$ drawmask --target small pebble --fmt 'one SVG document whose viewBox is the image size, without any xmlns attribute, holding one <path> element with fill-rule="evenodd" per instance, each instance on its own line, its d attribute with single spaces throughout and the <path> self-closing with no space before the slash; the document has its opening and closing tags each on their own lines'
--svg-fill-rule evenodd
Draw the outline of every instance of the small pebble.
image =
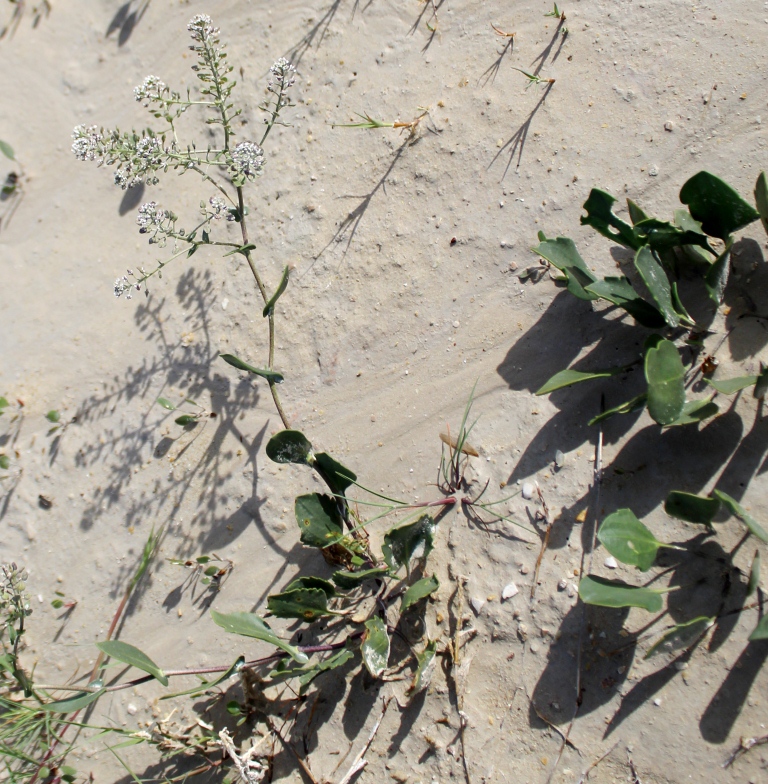
<svg viewBox="0 0 768 784">
<path fill-rule="evenodd" d="M 666 121 L 664 125 L 664 129 L 667 131 L 671 132 L 672 131 L 674 126 L 673 125 L 672 121 Z"/>
<path fill-rule="evenodd" d="M 526 575 L 530 572 L 530 568 L 525 564 L 520 566 L 520 573 L 524 575 Z"/>
<path fill-rule="evenodd" d="M 453 322 L 452 326 L 456 329 L 460 327 L 460 322 L 457 320 Z"/>
<path fill-rule="evenodd" d="M 127 713 L 132 716 L 137 714 L 136 713 L 138 712 L 138 708 L 133 703 L 129 703 L 127 707 Z"/>
<path fill-rule="evenodd" d="M 527 640 L 528 634 L 528 627 L 524 622 L 519 623 L 517 632 L 519 637 L 523 642 Z"/>
<path fill-rule="evenodd" d="M 578 592 L 577 586 L 574 584 L 570 584 L 568 588 L 567 593 L 570 598 L 572 598 L 576 596 Z"/>
<path fill-rule="evenodd" d="M 513 597 L 519 593 L 519 590 L 515 583 L 510 583 L 503 588 L 501 596 L 503 600 L 507 600 Z"/>
<path fill-rule="evenodd" d="M 529 482 L 525 482 L 522 487 L 522 495 L 524 499 L 528 500 L 532 499 L 533 495 L 535 491 L 535 486 Z"/>
<path fill-rule="evenodd" d="M 473 597 L 470 601 L 471 606 L 476 615 L 479 615 L 486 601 L 478 597 Z"/>
<path fill-rule="evenodd" d="M 658 707 L 659 706 L 661 706 L 662 702 L 661 698 L 656 698 L 655 700 L 654 698 L 653 704 Z"/>
<path fill-rule="evenodd" d="M 567 580 L 563 578 L 558 582 L 557 587 L 558 591 L 564 591 L 567 587 Z"/>
<path fill-rule="evenodd" d="M 604 564 L 607 568 L 614 569 L 618 568 L 618 562 L 613 556 L 609 556 L 609 557 L 605 559 Z"/>
<path fill-rule="evenodd" d="M 565 454 L 561 450 L 557 450 L 555 456 L 555 464 L 558 468 L 562 468 L 565 462 Z"/>
<path fill-rule="evenodd" d="M 654 164 L 648 168 L 648 172 L 649 176 L 653 177 L 658 176 L 659 172 L 659 167 Z"/>
<path fill-rule="evenodd" d="M 539 650 L 539 646 L 535 643 L 531 643 L 529 647 L 531 653 L 533 654 L 537 654 Z"/>
</svg>

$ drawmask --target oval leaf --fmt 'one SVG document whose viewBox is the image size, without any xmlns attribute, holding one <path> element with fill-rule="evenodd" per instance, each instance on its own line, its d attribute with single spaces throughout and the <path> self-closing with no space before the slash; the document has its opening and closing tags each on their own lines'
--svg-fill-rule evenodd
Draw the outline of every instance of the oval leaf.
<svg viewBox="0 0 768 784">
<path fill-rule="evenodd" d="M 364 663 L 369 672 L 374 678 L 378 678 L 387 668 L 390 650 L 390 641 L 384 621 L 378 617 L 374 617 L 365 623 L 366 630 L 364 634 L 362 646 L 362 654 Z"/>
<path fill-rule="evenodd" d="M 293 618 L 307 622 L 312 622 L 321 617 L 335 614 L 327 608 L 327 595 L 325 591 L 319 588 L 299 588 L 269 596 L 267 604 L 269 612 L 280 618 Z"/>
<path fill-rule="evenodd" d="M 292 430 L 283 430 L 271 438 L 266 447 L 267 456 L 275 462 L 283 464 L 287 463 L 308 464 L 312 449 L 312 445 L 300 431 Z"/>
<path fill-rule="evenodd" d="M 167 410 L 171 411 L 176 410 L 176 406 L 172 402 L 165 398 L 159 397 L 156 402 L 160 405 Z"/>
<path fill-rule="evenodd" d="M 295 515 L 299 527 L 301 542 L 309 546 L 324 548 L 336 543 L 343 536 L 343 524 L 335 500 L 327 495 L 315 493 L 300 496 L 295 499 Z"/>
<path fill-rule="evenodd" d="M 0 139 L 0 152 L 6 157 L 11 160 L 15 160 L 15 154 L 12 147 L 6 142 Z"/>
<path fill-rule="evenodd" d="M 401 603 L 401 613 L 404 613 L 409 607 L 438 590 L 439 586 L 439 582 L 435 574 L 433 577 L 420 579 L 408 588 L 403 595 Z"/>
<path fill-rule="evenodd" d="M 173 421 L 180 426 L 198 425 L 198 418 L 193 415 L 185 414 L 178 417 Z"/>
<path fill-rule="evenodd" d="M 667 340 L 660 340 L 656 346 L 648 349 L 645 358 L 645 373 L 648 384 L 648 397 L 647 404 L 649 413 L 656 422 L 663 425 L 672 424 L 681 414 L 685 405 L 684 368 L 680 355 L 674 344 Z"/>
<path fill-rule="evenodd" d="M 757 626 L 748 639 L 750 641 L 754 641 L 768 639 L 768 613 L 762 617 Z"/>
<path fill-rule="evenodd" d="M 334 573 L 331 578 L 338 587 L 344 590 L 351 590 L 357 587 L 367 580 L 375 579 L 382 576 L 387 573 L 388 568 L 383 566 L 355 572 L 341 570 Z"/>
<path fill-rule="evenodd" d="M 70 698 L 44 704 L 39 707 L 46 711 L 58 713 L 73 713 L 79 711 L 92 703 L 105 693 L 105 689 L 102 688 L 94 692 L 85 692 L 79 693 Z"/>
<path fill-rule="evenodd" d="M 285 589 L 286 592 L 300 588 L 319 589 L 325 593 L 328 599 L 336 595 L 336 591 L 334 585 L 329 581 L 319 577 L 313 576 L 300 577 L 292 581 Z"/>
<path fill-rule="evenodd" d="M 681 203 L 687 205 L 693 218 L 701 223 L 704 232 L 725 241 L 732 233 L 759 218 L 759 213 L 732 188 L 722 180 L 706 171 L 702 171 L 689 179 L 682 187 L 679 196 Z"/>
<path fill-rule="evenodd" d="M 263 369 L 257 368 L 248 364 L 231 354 L 220 354 L 219 356 L 229 364 L 238 369 L 243 370 L 267 379 L 271 383 L 283 383 L 284 377 L 281 373 L 268 369 Z"/>
<path fill-rule="evenodd" d="M 334 495 L 343 496 L 347 488 L 357 480 L 356 474 L 325 453 L 317 453 L 314 456 L 313 468 L 318 472 Z"/>
<path fill-rule="evenodd" d="M 642 571 L 647 571 L 653 564 L 658 550 L 663 544 L 654 537 L 651 532 L 634 514 L 630 509 L 625 508 L 617 511 L 607 517 L 600 527 L 597 537 L 610 553 L 623 563 L 635 566 Z"/>
<path fill-rule="evenodd" d="M 648 659 L 660 652 L 670 653 L 689 648 L 700 638 L 703 633 L 713 625 L 715 619 L 708 617 L 698 617 L 690 621 L 676 625 L 661 636 L 648 651 L 644 658 Z"/>
<path fill-rule="evenodd" d="M 222 614 L 211 610 L 211 615 L 215 623 L 227 632 L 262 640 L 286 652 L 297 662 L 301 664 L 307 663 L 309 659 L 307 655 L 278 637 L 270 628 L 266 622 L 255 614 L 247 612 L 241 612 L 229 614 Z"/>
<path fill-rule="evenodd" d="M 680 491 L 672 491 L 668 495 L 664 505 L 665 512 L 673 517 L 693 523 L 711 525 L 713 520 L 720 508 L 720 501 L 715 498 L 703 497 Z"/>
<path fill-rule="evenodd" d="M 396 573 L 404 564 L 408 572 L 410 571 L 410 563 L 413 558 L 425 559 L 432 549 L 435 526 L 434 518 L 425 514 L 413 523 L 389 530 L 385 535 L 382 549 L 386 563 Z"/>
<path fill-rule="evenodd" d="M 535 392 L 536 396 L 547 394 L 562 388 L 568 387 L 582 382 L 600 378 L 615 376 L 627 370 L 624 366 L 602 370 L 592 371 L 581 371 L 570 369 L 563 370 L 556 374 L 545 383 L 540 389 Z"/>
<path fill-rule="evenodd" d="M 587 604 L 614 608 L 633 607 L 639 607 L 651 612 L 659 612 L 663 606 L 662 598 L 659 592 L 651 589 L 631 586 L 619 581 L 611 581 L 603 578 L 590 575 L 581 579 L 579 586 L 579 597 Z"/>
<path fill-rule="evenodd" d="M 112 658 L 146 672 L 154 677 L 164 686 L 168 686 L 168 679 L 164 674 L 150 658 L 140 650 L 134 646 L 119 640 L 112 640 L 96 643 L 96 647 L 105 654 Z"/>
<path fill-rule="evenodd" d="M 680 321 L 674 306 L 671 287 L 668 278 L 661 265 L 657 260 L 653 252 L 648 246 L 644 246 L 637 252 L 634 262 L 635 266 L 653 298 L 659 310 L 667 324 L 672 327 L 679 326 Z"/>
<path fill-rule="evenodd" d="M 730 395 L 755 384 L 759 378 L 755 375 L 720 380 L 712 379 L 704 379 L 706 383 L 713 387 L 716 391 L 722 394 Z"/>
<path fill-rule="evenodd" d="M 744 523 L 752 534 L 762 541 L 768 544 L 768 532 L 751 517 L 747 512 L 734 498 L 719 490 L 714 490 L 712 494 L 726 506 L 730 512 Z"/>
<path fill-rule="evenodd" d="M 541 243 L 532 250 L 566 275 L 568 290 L 577 297 L 584 300 L 595 300 L 597 296 L 583 288 L 597 280 L 579 254 L 573 241 L 566 237 L 558 237 L 554 239 L 548 239 L 540 232 Z"/>
</svg>

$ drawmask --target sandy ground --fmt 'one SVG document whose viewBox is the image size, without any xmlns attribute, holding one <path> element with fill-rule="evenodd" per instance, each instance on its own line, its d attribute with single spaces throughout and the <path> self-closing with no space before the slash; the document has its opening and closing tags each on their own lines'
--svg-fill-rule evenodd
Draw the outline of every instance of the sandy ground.
<svg viewBox="0 0 768 784">
<path fill-rule="evenodd" d="M 569 36 L 563 38 L 544 1 L 439 1 L 436 33 L 430 7 L 417 1 L 151 2 L 142 14 L 120 16 L 118 0 L 56 4 L 36 27 L 29 12 L 0 44 L 0 138 L 12 144 L 25 173 L 21 201 L 2 204 L 0 394 L 24 403 L 22 418 L 1 421 L 2 449 L 14 459 L 1 488 L 2 558 L 27 564 L 36 605 L 26 655 L 41 680 L 59 682 L 89 667 L 151 527 L 168 526 L 159 556 L 130 606 L 121 634 L 167 668 L 224 663 L 263 648 L 218 632 L 200 595 L 181 588 L 187 573 L 165 560 L 216 552 L 236 565 L 212 606 L 222 612 L 263 609 L 267 596 L 304 567 L 327 570 L 315 552 L 300 546 L 292 512 L 293 496 L 317 489 L 308 472 L 269 463 L 263 445 L 281 426 L 263 385 L 245 380 L 215 357 L 224 351 L 263 365 L 267 344 L 259 303 L 243 259 L 206 254 L 175 262 L 147 299 L 114 300 L 111 282 L 126 269 L 161 257 L 136 233 L 135 208 L 149 198 L 190 217 L 211 193 L 200 182 L 167 176 L 157 188 L 122 193 L 106 172 L 76 161 L 70 150 L 72 128 L 79 123 L 139 128 L 146 120 L 131 91 L 149 72 L 178 87 L 192 82 L 185 27 L 193 13 L 211 13 L 243 78 L 238 93 L 248 125 L 257 125 L 267 69 L 282 54 L 297 64 L 296 105 L 269 143 L 267 170 L 254 188 L 256 256 L 272 286 L 289 262 L 297 269 L 278 309 L 277 365 L 285 374 L 282 396 L 294 426 L 351 467 L 368 487 L 424 500 L 434 497 L 442 429 L 456 426 L 476 380 L 473 479 L 500 498 L 500 485 L 538 480 L 555 523 L 534 599 L 529 600 L 540 537 L 506 523 L 482 530 L 456 510 L 442 519 L 431 561 L 443 584 L 426 620 L 436 634 L 457 574 L 468 576 L 468 597 L 482 598 L 465 695 L 467 768 L 472 782 L 546 782 L 562 741 L 546 721 L 565 729 L 574 709 L 580 612 L 572 588 L 588 529 L 581 518 L 630 506 L 662 540 L 685 542 L 700 532 L 665 515 L 660 505 L 671 488 L 705 493 L 717 483 L 765 522 L 766 424 L 747 397 L 705 427 L 661 432 L 645 414 L 611 420 L 604 429 L 605 478 L 598 510 L 591 489 L 596 432 L 585 424 L 599 409 L 599 390 L 587 385 L 539 399 L 532 394 L 551 374 L 584 357 L 584 368 L 633 360 L 637 329 L 560 291 L 551 279 L 520 282 L 538 231 L 572 236 L 593 269 L 608 275 L 622 255 L 578 221 L 592 185 L 635 200 L 661 217 L 670 216 L 683 181 L 705 167 L 748 196 L 766 160 L 768 11 L 761 3 L 664 0 L 565 0 Z M 734 615 L 684 661 L 642 658 L 652 640 L 643 611 L 589 612 L 581 710 L 552 781 L 576 783 L 586 766 L 612 748 L 589 781 L 768 782 L 765 745 L 726 769 L 720 767 L 741 738 L 765 735 L 768 646 L 746 642 L 758 618 L 754 610 Z M 364 781 L 461 782 L 466 774 L 454 745 L 459 721 L 441 670 L 428 693 L 404 712 L 390 707 L 368 757 Z M 293 732 L 318 780 L 340 778 L 339 755 L 362 745 L 390 688 L 356 674 L 324 676 L 309 729 L 305 711 Z M 723 377 L 756 371 L 768 337 L 764 321 L 719 316 L 710 347 L 737 325 L 718 352 Z M 737 314 L 747 292 L 759 312 L 768 312 L 763 229 L 753 224 L 733 263 L 745 279 L 728 304 Z M 675 570 L 672 581 L 696 589 L 671 595 L 669 614 L 675 622 L 712 607 L 720 591 L 707 562 Z M 98 702 L 92 721 L 129 726 L 167 710 L 150 686 Z M 393 129 L 364 132 L 330 127 L 365 111 L 382 120 L 413 120 L 423 106 L 431 109 L 413 143 Z M 190 396 L 218 416 L 186 434 L 155 401 L 161 395 L 176 401 Z M 116 759 L 100 745 L 72 758 L 78 770 L 100 782 L 129 781 Z M 714 557 L 734 549 L 743 532 L 733 520 L 706 546 Z M 516 496 L 503 509 L 530 528 L 538 506 Z M 302 780 L 291 755 L 278 751 L 274 780 Z M 159 775 L 156 758 L 124 751 L 139 776 Z M 603 386 L 610 405 L 634 395 L 631 378 Z M 49 606 L 56 590 L 79 603 L 67 621 Z M 538 67 L 555 84 L 526 86 L 522 73 Z M 734 556 L 734 566 L 747 571 L 755 548 L 752 540 Z M 48 436 L 47 410 L 59 409 L 67 428 Z M 179 703 L 179 724 L 192 719 L 197 702 Z M 494 33 L 490 23 L 516 34 L 512 48 Z M 501 588 L 514 580 L 521 592 L 500 603 Z M 609 574 L 598 549 L 594 571 Z M 188 132 L 207 138 L 190 116 Z M 0 158 L 0 177 L 15 168 Z M 613 573 L 635 581 L 632 569 Z"/>
</svg>

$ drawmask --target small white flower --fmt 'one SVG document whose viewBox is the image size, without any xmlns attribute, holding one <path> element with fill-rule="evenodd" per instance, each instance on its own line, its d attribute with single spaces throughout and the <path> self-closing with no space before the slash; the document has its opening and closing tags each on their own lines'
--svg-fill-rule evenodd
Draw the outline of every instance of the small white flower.
<svg viewBox="0 0 768 784">
<path fill-rule="evenodd" d="M 191 34 L 192 39 L 201 43 L 210 38 L 214 38 L 219 34 L 219 29 L 213 27 L 211 17 L 205 14 L 197 14 L 188 24 L 188 30 Z"/>
<path fill-rule="evenodd" d="M 274 78 L 269 80 L 269 87 L 274 85 L 285 90 L 292 86 L 295 81 L 295 75 L 296 69 L 289 61 L 281 57 L 270 67 L 270 72 Z"/>
<path fill-rule="evenodd" d="M 161 80 L 157 76 L 149 75 L 144 80 L 142 84 L 134 88 L 134 94 L 137 101 L 156 99 L 160 98 L 163 92 L 167 89 L 167 85 Z"/>
<path fill-rule="evenodd" d="M 85 126 L 79 124 L 74 130 L 72 135 L 73 139 L 72 151 L 76 158 L 82 161 L 93 160 L 100 156 L 103 137 L 98 127 L 94 125 L 86 128 Z"/>
<path fill-rule="evenodd" d="M 163 221 L 169 217 L 169 213 L 166 210 L 158 209 L 156 202 L 152 201 L 141 205 L 138 211 L 137 223 L 140 227 L 141 233 L 146 233 L 152 227 L 160 227 Z"/>
<path fill-rule="evenodd" d="M 232 165 L 229 171 L 235 176 L 243 176 L 247 179 L 251 180 L 261 173 L 265 162 L 263 151 L 259 145 L 253 142 L 245 141 L 238 144 L 232 152 Z"/>
<path fill-rule="evenodd" d="M 125 292 L 126 298 L 129 301 L 132 297 L 132 291 L 134 287 L 133 285 L 125 275 L 117 278 L 114 285 L 114 293 L 117 298 L 120 298 Z"/>
<path fill-rule="evenodd" d="M 209 202 L 212 212 L 214 219 L 220 219 L 228 210 L 226 202 L 221 197 L 214 196 L 209 199 Z"/>
</svg>

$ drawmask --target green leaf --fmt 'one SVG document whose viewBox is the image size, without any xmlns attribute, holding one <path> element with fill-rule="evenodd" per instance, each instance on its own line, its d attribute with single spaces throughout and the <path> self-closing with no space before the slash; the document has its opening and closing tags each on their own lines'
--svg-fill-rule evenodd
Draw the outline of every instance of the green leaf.
<svg viewBox="0 0 768 784">
<path fill-rule="evenodd" d="M 175 418 L 174 422 L 181 426 L 187 426 L 191 424 L 198 425 L 198 419 L 195 415 L 185 414 Z"/>
<path fill-rule="evenodd" d="M 654 218 L 648 218 L 635 224 L 635 233 L 645 240 L 655 252 L 664 252 L 676 247 L 691 246 L 701 246 L 707 251 L 711 250 L 709 245 L 707 236 L 700 231 L 687 231 L 671 223 Z"/>
<path fill-rule="evenodd" d="M 8 400 L 4 397 L 0 396 L 0 413 L 2 413 L 2 410 L 8 406 L 9 406 L 9 404 Z"/>
<path fill-rule="evenodd" d="M 674 309 L 681 322 L 689 326 L 694 326 L 695 322 L 686 309 L 680 298 L 676 281 L 671 283 L 671 296 Z"/>
<path fill-rule="evenodd" d="M 759 622 L 755 629 L 749 637 L 749 641 L 754 641 L 768 639 L 768 614 L 765 614 Z"/>
<path fill-rule="evenodd" d="M 248 364 L 231 354 L 220 354 L 219 356 L 229 364 L 237 368 L 265 378 L 271 383 L 282 383 L 285 377 L 280 373 L 272 370 L 256 368 Z"/>
<path fill-rule="evenodd" d="M 587 604 L 614 608 L 633 607 L 639 607 L 651 612 L 660 612 L 663 603 L 660 592 L 650 589 L 631 586 L 619 581 L 612 581 L 592 575 L 582 578 L 579 585 L 579 597 Z"/>
<path fill-rule="evenodd" d="M 263 310 L 263 317 L 266 317 L 274 311 L 274 307 L 277 301 L 287 288 L 290 272 L 290 268 L 286 265 L 280 282 L 275 292 L 266 304 Z"/>
<path fill-rule="evenodd" d="M 62 713 L 73 713 L 81 710 L 97 700 L 106 691 L 102 686 L 102 681 L 98 680 L 88 685 L 98 687 L 98 690 L 93 692 L 81 692 L 72 697 L 65 699 L 44 704 L 40 706 L 41 709 L 49 712 Z"/>
<path fill-rule="evenodd" d="M 312 446 L 308 439 L 300 431 L 292 430 L 283 430 L 271 438 L 266 447 L 267 456 L 275 462 L 283 464 L 289 463 L 308 464 L 312 451 Z"/>
<path fill-rule="evenodd" d="M 151 675 L 156 679 L 164 686 L 168 686 L 168 679 L 153 661 L 144 653 L 139 649 L 132 645 L 118 640 L 108 640 L 110 641 L 97 642 L 96 647 L 105 654 L 112 658 L 141 670 Z"/>
<path fill-rule="evenodd" d="M 345 648 L 339 652 L 324 661 L 318 663 L 309 671 L 304 673 L 299 676 L 300 690 L 300 694 L 303 694 L 311 682 L 319 675 L 324 672 L 332 670 L 342 666 L 348 662 L 355 655 L 352 651 Z"/>
<path fill-rule="evenodd" d="M 752 534 L 762 541 L 768 544 L 768 532 L 751 517 L 747 512 L 735 499 L 723 492 L 715 489 L 712 494 L 724 504 L 730 512 L 744 523 Z"/>
<path fill-rule="evenodd" d="M 591 226 L 604 236 L 617 242 L 633 250 L 638 250 L 642 244 L 632 227 L 613 214 L 612 206 L 617 200 L 609 194 L 601 190 L 593 188 L 583 208 L 588 214 L 581 217 L 581 224 Z"/>
<path fill-rule="evenodd" d="M 309 660 L 307 655 L 278 637 L 270 628 L 266 622 L 255 614 L 247 612 L 240 612 L 228 614 L 222 614 L 211 610 L 211 615 L 215 623 L 227 632 L 262 640 L 286 652 L 298 663 L 305 664 Z"/>
<path fill-rule="evenodd" d="M 210 681 L 203 681 L 192 688 L 184 691 L 161 696 L 159 699 L 164 700 L 187 695 L 196 695 L 213 688 L 218 685 L 237 675 L 245 662 L 245 657 L 241 655 L 227 671 L 214 680 Z"/>
<path fill-rule="evenodd" d="M 586 287 L 586 289 L 598 297 L 606 300 L 626 310 L 635 320 L 639 324 L 647 328 L 654 329 L 665 327 L 666 323 L 663 316 L 654 306 L 647 302 L 634 290 L 626 277 L 622 276 L 609 276 Z"/>
<path fill-rule="evenodd" d="M 53 600 L 52 599 L 51 604 L 52 608 L 56 609 L 60 609 L 64 606 L 64 602 L 62 599 L 58 598 Z"/>
<path fill-rule="evenodd" d="M 626 414 L 641 408 L 645 406 L 647 399 L 647 393 L 642 393 L 636 397 L 617 406 L 607 410 L 596 416 L 589 421 L 588 425 L 592 426 L 601 422 L 616 414 Z"/>
<path fill-rule="evenodd" d="M 645 660 L 661 652 L 669 653 L 688 648 L 696 642 L 706 630 L 712 626 L 715 620 L 714 618 L 701 616 L 675 626 L 663 634 L 652 646 L 645 655 Z"/>
<path fill-rule="evenodd" d="M 357 478 L 356 474 L 331 457 L 325 452 L 314 454 L 314 461 L 313 466 L 323 479 L 333 494 L 339 496 L 343 496 L 347 488 L 353 484 Z"/>
<path fill-rule="evenodd" d="M 627 205 L 629 216 L 633 226 L 640 222 L 649 218 L 650 216 L 631 199 L 627 198 Z"/>
<path fill-rule="evenodd" d="M 746 596 L 749 597 L 756 591 L 759 585 L 760 579 L 761 556 L 759 550 L 756 550 L 753 559 L 751 567 Z"/>
<path fill-rule="evenodd" d="M 657 345 L 648 349 L 645 356 L 645 375 L 648 382 L 648 397 L 647 404 L 650 416 L 659 424 L 668 425 L 675 421 L 681 414 L 685 405 L 684 368 L 679 352 L 673 343 L 667 340 L 660 340 Z"/>
<path fill-rule="evenodd" d="M 13 149 L 6 141 L 0 140 L 0 152 L 7 158 L 11 160 L 15 160 L 15 155 Z"/>
<path fill-rule="evenodd" d="M 665 545 L 655 538 L 651 532 L 634 514 L 630 509 L 626 508 L 617 511 L 607 517 L 600 527 L 597 537 L 610 553 L 623 563 L 635 566 L 642 571 L 647 571 L 654 563 L 658 549 Z"/>
<path fill-rule="evenodd" d="M 768 390 L 768 366 L 764 366 L 761 362 L 761 370 L 753 391 L 753 397 L 757 399 L 764 399 Z"/>
<path fill-rule="evenodd" d="M 343 536 L 343 522 L 340 516 L 336 500 L 324 494 L 314 493 L 300 496 L 295 499 L 295 515 L 299 527 L 301 542 L 309 546 L 324 548 L 337 542 Z"/>
<path fill-rule="evenodd" d="M 327 598 L 331 598 L 336 595 L 336 590 L 334 585 L 329 581 L 322 578 L 310 575 L 297 578 L 290 583 L 285 589 L 286 592 L 300 588 L 315 589 L 320 589 L 326 594 Z"/>
<path fill-rule="evenodd" d="M 679 426 L 697 423 L 716 415 L 719 411 L 719 407 L 714 403 L 711 397 L 698 400 L 687 401 L 684 405 L 680 416 L 674 421 L 670 423 L 667 427 Z"/>
<path fill-rule="evenodd" d="M 407 588 L 402 598 L 400 612 L 404 613 L 409 607 L 438 590 L 439 586 L 439 582 L 435 574 L 431 578 L 422 578 Z"/>
<path fill-rule="evenodd" d="M 674 306 L 669 280 L 661 265 L 657 260 L 653 252 L 647 245 L 639 249 L 634 260 L 635 266 L 655 301 L 659 311 L 668 325 L 672 327 L 679 327 L 680 321 Z"/>
<path fill-rule="evenodd" d="M 317 588 L 299 588 L 281 593 L 269 596 L 267 604 L 269 612 L 280 618 L 295 618 L 307 622 L 312 622 L 320 617 L 337 614 L 327 608 L 327 596 L 324 590 Z"/>
<path fill-rule="evenodd" d="M 705 275 L 705 283 L 710 299 L 718 305 L 722 303 L 730 272 L 730 254 L 733 242 L 731 238 L 726 244 L 725 248 L 721 254 L 717 257 L 708 270 Z"/>
<path fill-rule="evenodd" d="M 413 558 L 426 559 L 433 546 L 433 539 L 436 526 L 433 518 L 429 515 L 425 514 L 413 523 L 389 530 L 385 535 L 382 550 L 386 562 L 393 572 L 397 572 L 402 566 L 406 566 L 406 570 L 410 574 L 410 563 Z"/>
<path fill-rule="evenodd" d="M 176 410 L 176 406 L 172 402 L 165 398 L 159 397 L 156 402 L 160 405 L 167 410 L 171 411 Z"/>
<path fill-rule="evenodd" d="M 8 470 L 10 464 L 10 460 L 8 456 L 3 454 L 4 455 L 0 455 L 0 469 Z"/>
<path fill-rule="evenodd" d="M 374 617 L 365 623 L 366 630 L 363 637 L 362 650 L 363 661 L 370 674 L 376 679 L 386 670 L 390 651 L 390 641 L 385 623 L 380 617 Z"/>
<path fill-rule="evenodd" d="M 567 369 L 559 372 L 549 379 L 540 389 L 535 392 L 537 396 L 551 393 L 551 392 L 583 382 L 595 379 L 616 376 L 628 369 L 623 366 L 601 370 L 593 371 L 580 371 L 572 369 Z"/>
<path fill-rule="evenodd" d="M 595 300 L 597 296 L 585 290 L 585 286 L 597 280 L 578 252 L 573 241 L 566 237 L 558 237 L 554 239 L 548 239 L 540 232 L 541 243 L 532 250 L 565 274 L 568 282 L 567 289 L 577 297 L 584 300 Z"/>
<path fill-rule="evenodd" d="M 58 423 L 60 420 L 60 413 L 56 410 L 51 410 L 44 416 L 52 423 Z"/>
<path fill-rule="evenodd" d="M 761 221 L 766 232 L 768 232 L 768 182 L 766 178 L 765 172 L 761 172 L 757 180 L 754 193 L 756 205 Z"/>
<path fill-rule="evenodd" d="M 247 252 L 256 248 L 256 245 L 252 244 L 246 244 L 223 254 L 223 258 L 224 257 L 238 253 L 245 255 Z M 235 218 L 239 223 L 240 217 L 238 211 Z M 233 211 L 231 208 L 230 210 L 231 214 Z"/>
<path fill-rule="evenodd" d="M 706 378 L 704 382 L 711 386 L 721 394 L 731 395 L 743 389 L 756 384 L 759 376 L 753 375 L 720 380 Z"/>
<path fill-rule="evenodd" d="M 680 491 L 671 491 L 666 498 L 664 506 L 665 512 L 673 517 L 697 524 L 711 525 L 720 508 L 720 501 L 715 498 L 702 497 L 694 494 Z"/>
<path fill-rule="evenodd" d="M 331 579 L 339 588 L 346 590 L 352 590 L 368 580 L 379 578 L 387 573 L 388 567 L 382 566 L 356 572 L 341 570 L 334 573 Z"/>
<path fill-rule="evenodd" d="M 428 687 L 434 670 L 434 663 L 437 646 L 437 640 L 429 641 L 423 651 L 415 654 L 417 662 L 417 668 L 411 683 L 406 693 L 407 697 L 411 698 Z"/>
<path fill-rule="evenodd" d="M 735 231 L 751 223 L 760 217 L 759 213 L 734 190 L 722 180 L 706 171 L 702 171 L 689 179 L 682 187 L 679 196 L 681 203 L 687 205 L 693 218 L 701 223 L 704 233 L 725 240 Z"/>
</svg>

